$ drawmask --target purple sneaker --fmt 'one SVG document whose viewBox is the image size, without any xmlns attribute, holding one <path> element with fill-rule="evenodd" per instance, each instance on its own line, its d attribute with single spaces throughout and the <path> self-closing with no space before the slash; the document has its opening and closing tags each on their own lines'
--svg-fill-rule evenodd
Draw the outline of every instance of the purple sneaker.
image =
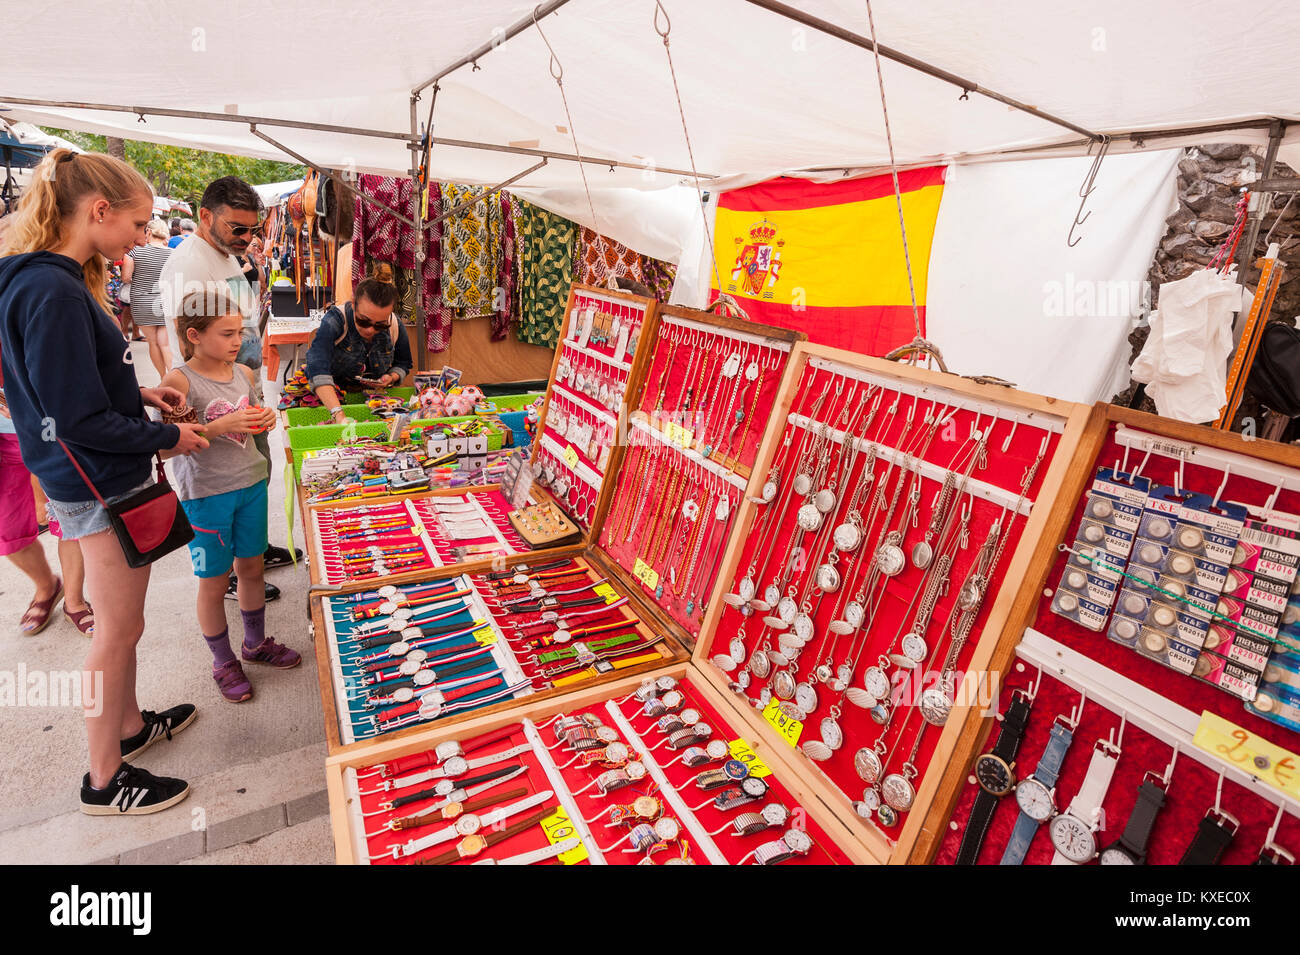
<svg viewBox="0 0 1300 955">
<path fill-rule="evenodd" d="M 240 703 L 248 700 L 252 697 L 251 685 L 244 673 L 239 660 L 232 660 L 213 669 L 213 677 L 224 699 L 233 703 Z"/>
<path fill-rule="evenodd" d="M 241 655 L 244 661 L 268 664 L 279 669 L 289 669 L 298 666 L 302 659 L 299 653 L 268 637 L 255 648 L 251 650 L 246 647 L 241 647 Z"/>
</svg>

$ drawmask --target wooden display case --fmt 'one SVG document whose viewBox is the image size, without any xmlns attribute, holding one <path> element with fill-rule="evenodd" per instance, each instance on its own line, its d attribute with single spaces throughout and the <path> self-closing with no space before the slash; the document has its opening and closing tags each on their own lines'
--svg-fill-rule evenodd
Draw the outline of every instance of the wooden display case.
<svg viewBox="0 0 1300 955">
<path fill-rule="evenodd" d="M 972 682 L 994 670 L 1009 657 L 1032 611 L 1043 584 L 1064 519 L 1057 504 L 1069 493 L 1072 464 L 1086 435 L 1087 407 L 820 346 L 796 345 L 782 392 L 776 404 L 719 577 L 720 592 L 737 577 L 746 543 L 763 504 L 762 489 L 779 448 L 806 367 L 837 373 L 893 391 L 925 397 L 971 413 L 1001 416 L 993 421 L 1009 421 L 1026 431 L 1045 426 L 1051 449 L 1042 457 L 1030 504 L 1014 547 L 1008 547 L 993 591 L 986 596 L 977 619 L 978 632 L 964 647 L 961 670 L 965 675 L 938 740 L 915 780 L 915 797 L 907 816 L 890 834 L 859 816 L 845 790 L 844 773 L 835 782 L 824 767 L 799 751 L 752 705 L 739 709 L 753 734 L 770 747 L 783 746 L 809 788 L 853 831 L 870 860 L 883 864 L 922 860 L 935 826 L 945 821 L 953 766 L 963 766 L 984 720 Z M 712 600 L 692 659 L 696 668 L 713 670 L 717 684 L 726 687 L 731 681 L 710 659 L 727 651 L 722 625 L 725 615 L 736 612 L 718 599 Z M 851 752 L 861 741 L 845 740 L 842 752 Z M 993 433 L 993 442 L 1002 442 L 1005 427 Z M 876 638 L 869 626 L 863 648 Z M 954 565 L 953 592 L 959 586 Z"/>
</svg>

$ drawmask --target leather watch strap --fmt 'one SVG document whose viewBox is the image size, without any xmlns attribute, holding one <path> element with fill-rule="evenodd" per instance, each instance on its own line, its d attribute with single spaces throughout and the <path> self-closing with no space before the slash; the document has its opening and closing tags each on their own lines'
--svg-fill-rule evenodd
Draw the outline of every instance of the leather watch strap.
<svg viewBox="0 0 1300 955">
<path fill-rule="evenodd" d="M 1139 787 L 1136 803 L 1118 843 L 1135 860 L 1136 864 L 1144 864 L 1151 834 L 1157 817 L 1166 799 L 1165 790 L 1153 780 L 1146 780 Z"/>
<path fill-rule="evenodd" d="M 1032 777 L 1049 790 L 1055 786 L 1060 770 L 1073 739 L 1073 728 L 1058 718 L 1052 726 L 1048 743 Z M 999 864 L 1006 865 L 1018 865 L 1022 863 L 1030 845 L 1041 823 L 1021 811 Z"/>
<path fill-rule="evenodd" d="M 453 849 L 427 859 L 414 860 L 415 865 L 444 865 L 479 854 L 482 850 L 520 833 L 538 824 L 554 809 L 542 809 L 501 830 L 489 831 L 485 834 L 480 833 L 467 837 Z"/>
<path fill-rule="evenodd" d="M 1104 800 L 1114 774 L 1120 753 L 1118 749 L 1103 742 L 1095 746 L 1084 780 L 1066 812 L 1095 832 L 1101 815 Z M 1077 864 L 1057 850 L 1054 854 L 1051 865 L 1066 865 Z"/>
<path fill-rule="evenodd" d="M 1198 825 L 1196 834 L 1180 861 L 1179 865 L 1217 865 L 1223 853 L 1235 837 L 1236 829 L 1229 819 L 1215 815 L 1212 811 L 1204 817 Z"/>
<path fill-rule="evenodd" d="M 472 812 L 482 808 L 487 808 L 502 802 L 526 796 L 528 791 L 526 788 L 517 788 L 497 794 L 486 795 L 460 803 L 453 803 L 426 816 L 410 816 L 393 819 L 390 823 L 391 828 L 398 830 L 416 827 L 458 816 L 466 812 Z M 458 808 L 451 816 L 446 815 L 452 804 Z"/>
<path fill-rule="evenodd" d="M 972 865 L 976 862 L 989 826 L 1001 797 L 979 787 L 956 860 L 957 865 Z M 1007 708 L 992 754 L 1010 766 L 1018 750 L 1030 714 L 1031 702 L 1028 697 L 1017 695 Z"/>
<path fill-rule="evenodd" d="M 475 776 L 456 780 L 454 784 L 456 789 L 465 789 L 471 786 L 503 777 L 511 774 L 522 767 L 515 765 L 510 765 L 485 773 Z M 395 809 L 413 802 L 440 795 L 436 787 L 393 798 L 390 803 L 391 807 Z"/>
</svg>

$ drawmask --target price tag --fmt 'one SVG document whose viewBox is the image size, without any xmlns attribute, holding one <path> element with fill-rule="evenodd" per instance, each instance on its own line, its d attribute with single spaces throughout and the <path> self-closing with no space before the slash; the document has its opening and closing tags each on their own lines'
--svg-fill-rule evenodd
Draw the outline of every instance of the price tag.
<svg viewBox="0 0 1300 955">
<path fill-rule="evenodd" d="M 607 604 L 611 604 L 615 602 L 619 599 L 618 595 L 608 583 L 602 583 L 593 588 L 593 593 L 598 596 L 604 599 Z"/>
<path fill-rule="evenodd" d="M 563 458 L 567 466 L 572 470 L 576 470 L 579 461 L 579 457 L 577 452 L 572 445 L 567 445 L 563 454 Z"/>
<path fill-rule="evenodd" d="M 692 447 L 693 441 L 693 432 L 689 429 L 674 422 L 668 422 L 665 428 L 665 436 L 669 443 L 688 449 Z"/>
<path fill-rule="evenodd" d="M 645 563 L 642 559 L 638 558 L 634 564 L 633 573 L 648 589 L 653 590 L 657 589 L 660 580 L 659 575 L 651 566 Z"/>
<path fill-rule="evenodd" d="M 473 632 L 473 636 L 476 641 L 485 646 L 496 643 L 496 633 L 490 626 L 481 628 Z"/>
<path fill-rule="evenodd" d="M 1294 754 L 1273 744 L 1213 713 L 1204 710 L 1193 741 L 1194 745 L 1252 775 L 1271 787 L 1294 797 L 1300 797 L 1300 759 Z"/>
<path fill-rule="evenodd" d="M 792 719 L 783 713 L 780 708 L 780 700 L 773 698 L 763 710 L 762 716 L 781 736 L 792 747 L 797 745 L 804 725 L 801 721 Z"/>
<path fill-rule="evenodd" d="M 563 808 L 558 808 L 553 814 L 543 819 L 540 824 L 545 832 L 549 844 L 554 845 L 579 835 Z M 557 858 L 563 865 L 571 865 L 579 863 L 588 859 L 588 853 L 586 847 L 581 844 L 575 848 L 560 854 Z"/>
<path fill-rule="evenodd" d="M 747 742 L 741 739 L 737 739 L 729 742 L 728 746 L 732 757 L 748 765 L 750 776 L 761 778 L 771 775 L 771 771 L 753 750 Z"/>
</svg>

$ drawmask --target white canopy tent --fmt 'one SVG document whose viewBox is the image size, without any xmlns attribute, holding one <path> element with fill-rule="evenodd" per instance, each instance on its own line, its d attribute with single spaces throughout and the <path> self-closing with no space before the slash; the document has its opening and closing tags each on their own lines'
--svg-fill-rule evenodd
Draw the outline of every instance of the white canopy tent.
<svg viewBox="0 0 1300 955">
<path fill-rule="evenodd" d="M 9 12 L 14 33 L 25 38 L 0 64 L 0 116 L 270 159 L 286 154 L 257 136 L 241 117 L 264 118 L 257 129 L 320 165 L 394 174 L 410 171 L 412 134 L 422 132 L 432 90 L 412 105 L 410 92 L 481 46 L 488 50 L 441 81 L 433 118 L 432 178 L 470 183 L 496 183 L 529 168 L 538 158 L 501 148 L 573 155 L 572 125 L 580 153 L 627 165 L 585 165 L 595 211 L 593 222 L 577 162 L 554 159 L 512 188 L 644 251 L 677 259 L 684 239 L 680 226 L 696 212 L 687 199 L 639 201 L 636 194 L 682 188 L 691 163 L 677 105 L 679 91 L 699 172 L 751 180 L 787 170 L 877 168 L 888 160 L 873 59 L 865 49 L 772 12 L 773 0 L 663 0 L 678 86 L 675 92 L 652 0 L 580 0 L 543 4 L 542 35 L 531 25 L 530 6 L 509 0 L 479 0 L 473 5 L 395 2 L 196 0 L 182 5 L 126 0 L 113 6 L 113 19 L 132 28 L 114 32 L 111 56 L 99 30 L 68 26 L 100 22 L 99 3 L 26 4 Z M 1280 1 L 1248 0 L 1225 17 L 1223 5 L 1202 0 L 1160 0 L 1140 7 L 1117 0 L 1048 9 L 1032 1 L 873 0 L 879 43 L 1070 122 L 1075 131 L 1052 123 L 887 59 L 883 67 L 898 161 L 907 164 L 1081 152 L 1088 140 L 1076 130 L 1145 137 L 1115 142 L 1112 152 L 1207 140 L 1203 131 L 1169 136 L 1156 133 L 1222 124 L 1214 139 L 1264 144 L 1270 119 L 1300 120 L 1290 60 L 1300 35 L 1300 7 Z M 870 32 L 862 0 L 801 0 L 798 10 L 861 37 Z M 1300 151 L 1299 128 L 1286 128 L 1281 156 Z M 547 40 L 562 68 L 565 103 L 551 74 Z M 91 99 L 116 111 L 54 107 Z M 206 118 L 160 115 L 159 108 L 215 114 Z M 283 121 L 334 128 L 285 128 Z"/>
</svg>

